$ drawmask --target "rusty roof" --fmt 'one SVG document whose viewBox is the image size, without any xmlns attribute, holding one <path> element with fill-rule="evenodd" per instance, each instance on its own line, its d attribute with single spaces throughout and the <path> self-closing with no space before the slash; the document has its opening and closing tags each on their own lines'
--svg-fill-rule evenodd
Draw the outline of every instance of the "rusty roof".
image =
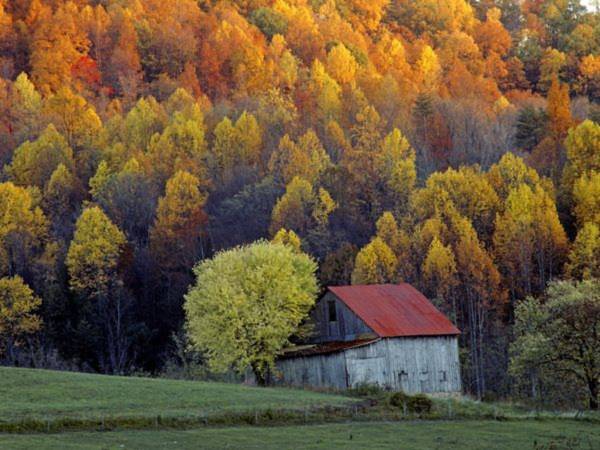
<svg viewBox="0 0 600 450">
<path fill-rule="evenodd" d="M 342 341 L 328 342 L 320 344 L 306 345 L 284 349 L 280 358 L 290 358 L 302 356 L 310 356 L 320 354 L 326 354 L 333 353 L 367 345 L 380 340 L 380 337 L 370 337 L 372 338 L 361 339 L 350 341 Z"/>
<path fill-rule="evenodd" d="M 354 312 L 358 316 L 380 337 L 398 337 L 444 335 L 457 335 L 461 333 L 443 313 L 442 313 L 422 294 L 408 283 L 401 284 L 361 285 L 327 287 L 328 289 Z"/>
</svg>

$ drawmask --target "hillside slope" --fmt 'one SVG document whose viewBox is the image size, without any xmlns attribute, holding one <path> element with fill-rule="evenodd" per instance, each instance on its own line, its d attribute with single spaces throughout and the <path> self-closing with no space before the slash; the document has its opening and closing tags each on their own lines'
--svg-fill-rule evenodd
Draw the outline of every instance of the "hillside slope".
<svg viewBox="0 0 600 450">
<path fill-rule="evenodd" d="M 88 420 L 107 418 L 181 417 L 189 419 L 207 417 L 217 414 L 234 414 L 249 411 L 265 411 L 271 409 L 299 410 L 329 406 L 338 406 L 354 401 L 345 397 L 298 390 L 276 388 L 259 388 L 223 383 L 110 376 L 90 374 L 0 367 L 0 399 L 0 424 L 15 423 L 25 420 L 59 420 L 63 419 Z"/>
</svg>

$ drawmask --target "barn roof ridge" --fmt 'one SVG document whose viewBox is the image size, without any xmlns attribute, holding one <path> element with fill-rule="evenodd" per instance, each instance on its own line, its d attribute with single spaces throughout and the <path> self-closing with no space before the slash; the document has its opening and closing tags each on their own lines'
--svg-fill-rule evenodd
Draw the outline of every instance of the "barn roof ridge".
<svg viewBox="0 0 600 450">
<path fill-rule="evenodd" d="M 369 327 L 380 337 L 406 337 L 456 335 L 461 333 L 445 315 L 436 308 L 424 295 L 408 283 L 394 284 L 384 284 L 333 286 L 327 288 Z"/>
</svg>

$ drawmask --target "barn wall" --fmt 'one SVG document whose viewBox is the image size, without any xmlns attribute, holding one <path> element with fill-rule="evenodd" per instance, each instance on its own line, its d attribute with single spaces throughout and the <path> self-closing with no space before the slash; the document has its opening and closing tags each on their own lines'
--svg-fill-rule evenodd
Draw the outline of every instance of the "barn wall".
<svg viewBox="0 0 600 450">
<path fill-rule="evenodd" d="M 441 336 L 433 337 L 395 338 L 383 339 L 369 346 L 350 349 L 345 352 L 347 362 L 349 385 L 354 386 L 363 383 L 376 384 L 407 393 L 433 393 L 456 392 L 461 391 L 461 385 L 457 337 L 450 337 Z"/>
<path fill-rule="evenodd" d="M 359 339 L 362 336 L 374 334 L 372 330 L 341 301 L 332 293 L 328 291 L 320 300 L 317 304 L 312 314 L 312 318 L 315 324 L 315 336 L 309 341 L 313 343 L 319 343 L 335 341 L 350 341 Z M 329 322 L 329 307 L 327 303 L 331 301 L 335 302 L 337 321 L 333 322 Z"/>
<path fill-rule="evenodd" d="M 346 350 L 342 352 L 285 359 L 278 361 L 277 365 L 281 375 L 280 383 L 297 386 L 328 387 L 342 389 L 363 384 L 375 384 L 408 393 L 449 393 L 461 391 L 461 386 L 457 337 L 434 337 L 396 338 L 383 339 L 372 344 Z"/>
<path fill-rule="evenodd" d="M 325 387 L 340 389 L 344 389 L 347 387 L 346 376 L 346 364 L 345 357 L 343 352 L 322 355 L 317 355 L 278 360 L 277 365 L 279 378 L 275 380 L 275 384 L 282 384 L 301 387 L 302 386 Z"/>
</svg>

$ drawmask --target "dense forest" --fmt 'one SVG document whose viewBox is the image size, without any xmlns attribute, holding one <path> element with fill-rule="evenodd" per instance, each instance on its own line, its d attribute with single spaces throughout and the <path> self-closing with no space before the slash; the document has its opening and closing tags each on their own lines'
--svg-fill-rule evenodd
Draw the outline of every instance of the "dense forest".
<svg viewBox="0 0 600 450">
<path fill-rule="evenodd" d="M 173 0 L 0 0 L 0 358 L 7 364 L 80 369 L 111 373 L 160 372 L 181 346 L 184 296 L 194 279 L 193 266 L 221 250 L 263 239 L 273 239 L 299 247 L 317 261 L 320 285 L 409 281 L 432 299 L 462 330 L 460 341 L 465 390 L 476 395 L 546 395 L 561 380 L 509 367 L 515 335 L 525 324 L 514 316 L 541 295 L 554 279 L 588 280 L 600 276 L 600 16 L 576 0 Z M 569 396 L 572 390 L 554 390 L 554 396 Z"/>
</svg>

